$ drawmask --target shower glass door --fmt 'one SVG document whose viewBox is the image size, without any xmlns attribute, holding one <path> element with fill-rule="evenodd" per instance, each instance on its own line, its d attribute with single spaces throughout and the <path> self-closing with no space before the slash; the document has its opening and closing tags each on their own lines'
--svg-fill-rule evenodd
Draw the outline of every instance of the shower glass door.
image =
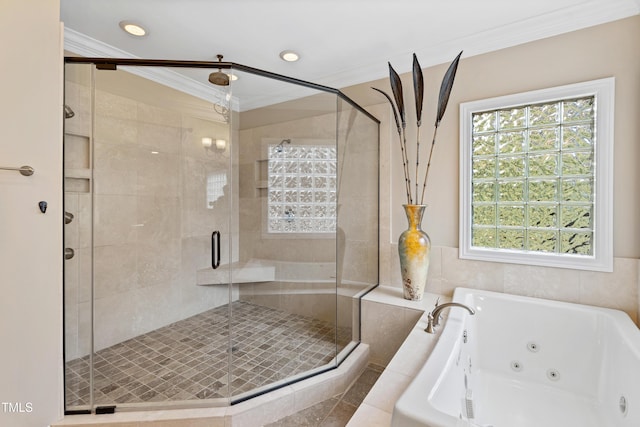
<svg viewBox="0 0 640 427">
<path fill-rule="evenodd" d="M 336 366 L 337 345 L 336 336 L 351 341 L 350 331 L 344 331 L 336 326 L 337 230 L 337 95 L 285 81 L 277 82 L 239 70 L 231 70 L 238 79 L 231 82 L 233 93 L 248 93 L 253 88 L 264 88 L 259 99 L 253 98 L 250 106 L 240 104 L 240 113 L 232 115 L 232 127 L 235 137 L 233 168 L 238 179 L 238 217 L 234 216 L 234 228 L 239 234 L 238 262 L 233 270 L 232 282 L 238 296 L 232 303 L 231 399 L 235 402 L 293 381 Z M 283 102 L 293 91 L 296 95 L 295 100 Z"/>
<path fill-rule="evenodd" d="M 92 116 L 91 111 L 92 71 L 91 66 L 76 64 L 66 64 L 65 69 L 64 167 L 64 196 L 65 214 L 64 237 L 65 244 L 64 279 L 64 336 L 65 358 L 65 390 L 66 408 L 73 410 L 88 410 L 92 405 L 92 277 L 92 228 L 91 153 Z"/>
<path fill-rule="evenodd" d="M 173 61 L 113 60 L 122 65 L 93 65 L 92 59 L 68 58 L 65 70 L 65 220 L 65 393 L 67 413 L 232 404 L 337 367 L 359 342 L 360 298 L 378 282 L 378 122 L 338 91 L 232 63 L 215 64 Z"/>
<path fill-rule="evenodd" d="M 198 98 L 141 77 L 136 67 L 113 70 L 97 70 L 91 64 L 67 65 L 67 103 L 77 114 L 67 121 L 65 141 L 66 167 L 66 209 L 72 210 L 81 232 L 78 239 L 67 233 L 67 244 L 78 253 L 74 266 L 67 260 L 66 273 L 66 360 L 67 408 L 123 406 L 188 401 L 205 401 L 208 406 L 228 403 L 230 268 L 211 268 L 229 264 L 233 237 L 230 229 L 232 176 L 229 126 L 223 108 L 214 109 L 214 99 L 225 99 L 226 92 L 203 82 L 202 89 L 210 99 Z M 160 78 L 167 75 L 167 69 L 144 67 L 144 75 Z"/>
</svg>

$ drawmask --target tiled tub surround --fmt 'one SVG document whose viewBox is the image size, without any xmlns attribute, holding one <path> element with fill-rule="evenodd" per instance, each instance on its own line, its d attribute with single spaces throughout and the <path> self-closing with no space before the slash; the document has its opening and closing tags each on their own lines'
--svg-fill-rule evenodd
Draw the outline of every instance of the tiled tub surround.
<svg viewBox="0 0 640 427">
<path fill-rule="evenodd" d="M 363 340 L 366 336 L 373 337 L 378 334 L 382 338 L 369 348 L 378 347 L 377 353 L 387 355 L 380 348 L 386 346 L 382 343 L 388 336 L 400 336 L 400 344 L 391 346 L 392 358 L 388 362 L 383 372 L 347 425 L 349 427 L 390 427 L 391 417 L 395 403 L 427 360 L 437 341 L 438 334 L 429 334 L 424 331 L 427 325 L 427 314 L 433 307 L 439 297 L 440 303 L 448 302 L 449 298 L 427 292 L 421 301 L 404 301 L 402 288 L 380 286 L 363 298 L 363 310 L 370 309 L 370 316 L 381 309 L 387 310 L 385 315 L 379 315 L 378 320 L 375 324 L 363 323 Z M 411 319 L 407 313 L 418 314 L 417 318 Z M 390 328 L 385 323 L 394 323 Z M 398 333 L 398 328 L 403 328 L 402 333 Z M 408 335 L 403 332 L 408 327 Z"/>
<path fill-rule="evenodd" d="M 452 297 L 455 287 L 462 287 L 583 304 L 616 309 L 624 311 L 637 323 L 639 310 L 640 260 L 628 258 L 614 258 L 614 271 L 610 273 L 477 261 L 458 259 L 458 248 L 436 246 L 432 247 L 429 275 L 426 288 L 427 292 Z M 396 244 L 387 244 L 387 253 L 381 256 L 381 284 L 402 288 Z M 385 270 L 384 266 L 383 257 L 389 261 Z"/>
<path fill-rule="evenodd" d="M 177 322 L 97 352 L 94 357 L 95 402 L 99 404 L 157 402 L 222 398 L 239 395 L 325 365 L 336 357 L 336 348 L 344 348 L 351 339 L 351 328 L 335 328 L 333 324 L 315 319 L 237 300 L 231 306 L 231 335 L 233 340 L 230 344 L 228 324 L 229 307 L 225 305 Z M 67 406 L 87 405 L 89 396 L 89 362 L 87 356 L 67 363 Z M 229 362 L 233 368 L 229 376 Z M 228 350 L 231 344 L 231 355 Z"/>
<path fill-rule="evenodd" d="M 402 298 L 402 289 L 398 286 L 380 286 L 363 298 L 363 341 L 370 345 L 371 362 L 387 366 L 381 376 L 349 422 L 348 427 L 389 427 L 395 403 L 428 358 L 437 341 L 438 334 L 427 334 L 424 330 L 427 324 L 427 313 L 433 309 L 438 297 L 441 303 L 449 300 L 455 287 L 453 280 L 468 281 L 464 287 L 491 290 L 508 293 L 560 300 L 559 295 L 563 295 L 567 301 L 619 309 L 628 313 L 632 319 L 637 320 L 638 260 L 615 258 L 613 273 L 600 273 L 461 260 L 457 259 L 457 248 L 434 248 L 428 288 L 441 287 L 443 295 L 427 292 L 422 301 L 407 301 Z"/>
</svg>

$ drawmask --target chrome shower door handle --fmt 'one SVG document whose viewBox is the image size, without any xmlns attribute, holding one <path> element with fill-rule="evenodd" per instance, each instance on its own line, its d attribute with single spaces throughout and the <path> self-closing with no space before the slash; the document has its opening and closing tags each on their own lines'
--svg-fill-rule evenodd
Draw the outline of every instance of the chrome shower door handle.
<svg viewBox="0 0 640 427">
<path fill-rule="evenodd" d="M 211 267 L 216 270 L 220 264 L 220 231 L 214 231 L 211 236 Z"/>
</svg>

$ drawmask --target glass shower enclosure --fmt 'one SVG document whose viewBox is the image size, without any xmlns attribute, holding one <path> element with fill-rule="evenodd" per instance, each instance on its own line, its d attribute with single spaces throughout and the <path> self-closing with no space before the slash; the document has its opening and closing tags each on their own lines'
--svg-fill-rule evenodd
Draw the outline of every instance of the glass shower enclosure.
<svg viewBox="0 0 640 427">
<path fill-rule="evenodd" d="M 65 58 L 65 125 L 64 129 L 65 237 L 64 321 L 65 325 L 65 397 L 67 414 L 147 408 L 229 405 L 337 367 L 360 342 L 360 298 L 378 283 L 378 121 L 337 90 L 232 63 Z"/>
</svg>

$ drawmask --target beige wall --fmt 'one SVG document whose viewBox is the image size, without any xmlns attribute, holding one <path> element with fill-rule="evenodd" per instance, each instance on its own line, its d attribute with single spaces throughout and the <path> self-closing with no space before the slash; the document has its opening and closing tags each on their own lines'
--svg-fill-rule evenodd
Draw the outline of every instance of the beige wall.
<svg viewBox="0 0 640 427">
<path fill-rule="evenodd" d="M 24 177 L 16 172 L 0 171 L 0 348 L 0 402 L 19 403 L 25 412 L 27 403 L 31 403 L 32 412 L 10 413 L 0 406 L 0 424 L 4 427 L 42 427 L 62 417 L 62 148 L 62 109 L 61 28 L 59 22 L 59 0 L 1 0 L 0 5 L 0 49 L 2 56 L 0 91 L 2 98 L 0 105 L 0 166 L 31 165 L 36 171 L 32 177 Z M 37 208 L 40 200 L 47 200 L 49 208 L 44 216 Z"/>
<path fill-rule="evenodd" d="M 640 211 L 639 177 L 640 103 L 640 56 L 635 54 L 640 38 L 640 15 L 615 22 L 468 58 L 463 56 L 447 112 L 440 128 L 426 196 L 427 210 L 423 224 L 435 248 L 429 276 L 428 291 L 450 294 L 455 286 L 466 286 L 620 308 L 635 318 L 638 310 L 638 259 L 640 255 L 640 230 L 637 218 Z M 614 250 L 615 259 L 614 273 L 595 273 L 458 260 L 459 158 L 459 104 L 469 101 L 601 78 L 610 76 L 616 79 L 615 103 Z M 397 255 L 397 237 L 407 225 L 401 205 L 405 200 L 402 166 L 395 128 L 388 125 L 394 120 L 386 103 L 366 107 L 381 120 L 381 284 L 401 286 Z M 435 104 L 440 82 L 448 64 L 425 69 L 426 98 L 423 122 L 433 123 Z M 390 90 L 386 79 L 344 89 L 355 100 L 366 105 L 376 102 L 370 86 Z M 407 74 L 401 76 L 406 87 L 411 87 L 411 76 Z M 423 140 L 430 140 L 432 128 L 423 131 Z"/>
<path fill-rule="evenodd" d="M 458 247 L 458 219 L 459 103 L 612 76 L 616 78 L 615 129 L 615 156 L 614 233 L 615 257 L 640 258 L 640 225 L 636 219 L 640 210 L 640 196 L 638 192 L 640 173 L 636 165 L 639 156 L 640 122 L 636 119 L 640 113 L 640 58 L 636 53 L 640 36 L 640 16 L 626 19 L 473 57 L 464 57 L 461 61 L 447 112 L 438 133 L 438 141 L 429 178 L 430 182 L 425 201 L 429 204 L 424 222 L 435 245 Z M 393 242 L 406 225 L 401 205 L 404 201 L 402 166 L 394 128 L 386 126 L 382 131 L 383 161 L 390 161 L 389 176 L 382 174 L 381 179 L 389 179 L 392 190 L 392 228 L 388 240 Z M 441 78 L 448 64 L 424 69 L 426 92 L 422 143 L 431 139 L 435 104 Z M 370 107 L 374 103 L 384 101 L 369 88 L 375 86 L 391 92 L 385 79 L 347 88 L 343 91 L 357 102 L 363 104 L 387 125 L 390 118 L 389 108 Z M 402 78 L 404 86 L 411 88 L 411 75 L 403 73 Z"/>
</svg>

